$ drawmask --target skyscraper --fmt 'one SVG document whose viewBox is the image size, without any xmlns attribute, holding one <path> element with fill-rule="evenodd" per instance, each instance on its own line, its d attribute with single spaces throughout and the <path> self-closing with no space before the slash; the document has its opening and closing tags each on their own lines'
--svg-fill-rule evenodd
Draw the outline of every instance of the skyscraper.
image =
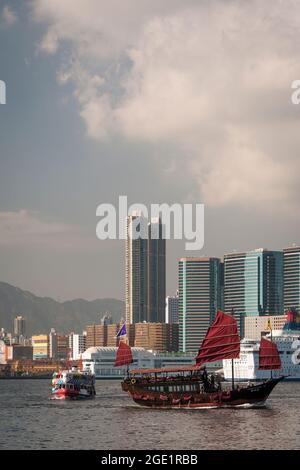
<svg viewBox="0 0 300 470">
<path fill-rule="evenodd" d="M 58 336 L 56 330 L 53 328 L 51 328 L 49 335 L 49 358 L 53 359 L 57 359 L 58 357 L 58 342 L 57 340 Z"/>
<path fill-rule="evenodd" d="M 153 323 L 157 322 L 162 323 L 165 321 L 165 302 L 166 280 L 166 241 L 163 237 L 163 227 L 159 219 L 153 218 L 148 225 L 148 238 L 147 261 L 147 321 Z"/>
<path fill-rule="evenodd" d="M 23 336 L 25 336 L 25 319 L 21 316 L 16 316 L 14 320 L 14 335 L 18 337 Z"/>
<path fill-rule="evenodd" d="M 147 220 L 139 213 L 135 213 L 127 217 L 127 229 L 126 252 L 126 323 L 135 323 L 147 321 L 147 251 L 148 247 L 147 238 L 147 233 L 148 229 L 147 224 Z M 135 232 L 140 233 L 141 237 L 135 238 L 134 237 Z"/>
<path fill-rule="evenodd" d="M 224 259 L 224 307 L 226 313 L 234 313 L 238 321 L 241 321 L 241 328 L 243 324 L 242 318 L 245 316 L 270 315 L 283 314 L 283 253 L 279 251 L 271 251 L 264 249 L 258 249 L 247 252 L 225 254 Z M 242 328 L 240 333 L 243 334 Z"/>
<path fill-rule="evenodd" d="M 284 307 L 285 311 L 292 309 L 296 310 L 299 314 L 300 310 L 300 248 L 298 245 L 293 247 L 286 248 L 283 250 L 284 256 Z"/>
<path fill-rule="evenodd" d="M 206 333 L 208 328 L 214 319 L 217 311 L 221 306 L 221 277 L 220 260 L 217 258 L 183 258 L 179 260 L 179 350 L 185 352 L 196 352 L 199 348 Z"/>
<path fill-rule="evenodd" d="M 135 213 L 127 217 L 126 265 L 126 323 L 139 323 L 144 321 L 151 322 L 163 322 L 165 315 L 165 294 L 166 274 L 165 270 L 166 258 L 166 244 L 163 238 L 162 225 L 158 219 L 154 219 L 148 224 L 147 219 L 143 217 L 140 213 Z M 141 234 L 139 237 L 135 237 L 135 233 Z"/>
</svg>

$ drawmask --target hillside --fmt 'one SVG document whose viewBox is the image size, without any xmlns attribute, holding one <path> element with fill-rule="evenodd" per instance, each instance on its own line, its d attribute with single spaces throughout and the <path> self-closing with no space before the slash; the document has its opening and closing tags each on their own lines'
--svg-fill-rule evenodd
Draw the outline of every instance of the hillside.
<svg viewBox="0 0 300 470">
<path fill-rule="evenodd" d="M 107 312 L 111 314 L 115 322 L 124 316 L 124 302 L 116 299 L 107 298 L 90 301 L 82 299 L 76 299 L 63 302 L 59 302 L 47 297 L 38 297 L 29 292 L 13 286 L 4 282 L 0 282 L 0 328 L 3 327 L 8 331 L 12 331 L 13 320 L 16 315 L 21 315 L 25 317 L 26 321 L 26 329 L 27 335 L 49 331 L 51 327 L 55 328 L 59 333 L 66 333 L 71 331 L 80 332 L 89 324 L 99 323 L 101 317 Z"/>
</svg>

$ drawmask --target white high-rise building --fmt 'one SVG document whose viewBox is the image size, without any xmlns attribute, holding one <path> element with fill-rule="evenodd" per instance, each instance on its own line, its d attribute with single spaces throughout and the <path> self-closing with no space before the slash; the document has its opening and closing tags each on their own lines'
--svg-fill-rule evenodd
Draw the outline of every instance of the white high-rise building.
<svg viewBox="0 0 300 470">
<path fill-rule="evenodd" d="M 52 359 L 57 359 L 58 357 L 58 347 L 57 334 L 55 329 L 53 327 L 50 331 L 49 336 L 49 358 Z"/>
<path fill-rule="evenodd" d="M 81 334 L 77 334 L 71 333 L 69 337 L 69 343 L 71 351 L 71 358 L 72 360 L 76 360 L 80 359 L 82 354 L 86 349 L 86 333 L 85 331 Z"/>
<path fill-rule="evenodd" d="M 179 323 L 179 292 L 178 290 L 175 296 L 167 296 L 166 299 L 165 322 L 168 323 L 172 324 L 175 323 Z"/>
</svg>

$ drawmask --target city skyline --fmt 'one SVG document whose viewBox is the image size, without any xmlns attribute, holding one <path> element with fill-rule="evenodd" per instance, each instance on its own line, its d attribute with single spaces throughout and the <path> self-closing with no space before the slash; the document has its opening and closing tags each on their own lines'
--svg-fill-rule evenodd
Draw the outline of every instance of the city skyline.
<svg viewBox="0 0 300 470">
<path fill-rule="evenodd" d="M 299 229 L 298 155 L 300 106 L 291 103 L 292 83 L 299 78 L 299 68 L 294 59 L 297 54 L 297 41 L 293 39 L 299 25 L 299 6 L 294 2 L 272 1 L 272 13 L 266 3 L 253 0 L 244 5 L 236 0 L 222 1 L 171 0 L 133 3 L 125 0 L 116 8 L 110 8 L 104 0 L 78 0 L 75 8 L 69 0 L 58 2 L 3 0 L 0 7 L 0 80 L 6 84 L 6 104 L 0 104 L 1 153 L 0 160 L 0 279 L 34 293 L 62 299 L 81 298 L 123 297 L 125 264 L 122 241 L 98 241 L 95 234 L 97 205 L 108 202 L 116 206 L 119 194 L 127 195 L 129 203 L 205 203 L 205 246 L 197 256 L 220 256 L 224 253 L 265 246 L 272 251 L 294 242 Z M 180 241 L 169 241 L 168 246 L 168 293 L 176 292 L 177 257 L 190 256 Z"/>
<path fill-rule="evenodd" d="M 128 237 L 126 243 L 126 322 L 128 326 L 128 341 L 132 345 L 163 351 L 163 347 L 176 351 L 191 353 L 196 352 L 219 309 L 236 317 L 241 337 L 244 337 L 247 319 L 273 316 L 277 321 L 289 311 L 299 312 L 300 294 L 300 247 L 284 248 L 280 251 L 270 251 L 266 249 L 257 249 L 246 252 L 225 254 L 223 259 L 210 257 L 197 257 L 179 258 L 178 263 L 178 291 L 176 296 L 166 296 L 164 291 L 157 289 L 157 284 L 165 285 L 165 278 L 160 279 L 161 275 L 165 276 L 165 240 L 161 239 L 164 229 L 160 220 L 154 219 L 150 221 L 138 213 L 127 217 Z M 73 348 L 74 338 L 79 349 L 79 334 L 60 335 L 52 328 L 49 334 L 32 335 L 33 359 L 55 359 L 66 358 L 69 348 Z M 112 316 L 106 313 L 99 324 L 86 326 L 87 340 L 81 339 L 81 347 L 106 346 L 117 345 L 117 334 L 121 323 L 112 324 Z M 13 327 L 13 335 L 8 336 L 11 344 L 29 345 L 25 335 L 26 323 L 24 316 L 19 315 L 14 318 Z M 148 238 L 132 239 L 133 230 L 143 235 L 148 233 Z M 157 303 L 157 310 L 153 316 L 152 309 Z M 151 239 L 152 234 L 158 235 Z"/>
<path fill-rule="evenodd" d="M 196 255 L 188 256 L 188 258 L 218 258 L 224 264 L 224 257 L 231 255 L 235 255 L 241 253 L 253 253 L 257 251 L 278 252 L 282 252 L 282 254 L 290 252 L 296 254 L 296 260 L 299 256 L 300 244 L 293 242 L 289 246 L 285 246 L 274 250 L 270 250 L 267 248 L 257 248 L 245 249 L 240 251 L 236 250 L 224 252 L 222 255 L 210 255 L 208 256 L 204 255 L 200 256 L 200 257 Z M 174 290 L 166 290 L 166 297 L 170 296 L 171 297 L 175 295 L 178 290 L 178 278 L 176 277 Z M 75 294 L 75 297 L 63 299 L 59 297 L 57 299 L 54 295 L 52 299 L 55 299 L 59 302 L 64 302 L 70 300 L 77 300 L 81 298 Z M 117 300 L 126 301 L 126 286 L 121 297 L 123 298 L 111 297 Z M 178 255 L 173 258 L 173 262 L 175 261 L 177 269 L 178 267 L 178 263 L 182 257 L 179 255 Z M 100 297 L 88 299 L 86 300 L 95 300 Z M 23 288 L 16 284 L 14 287 L 19 288 Z M 38 297 L 40 296 L 35 293 L 31 291 L 29 291 Z M 0 280 L 1 282 L 8 283 L 4 280 Z M 168 272 L 166 278 L 168 281 Z M 104 296 L 104 299 L 110 297 Z M 300 305 L 300 297 L 299 299 L 299 307 Z M 125 246 L 125 253 L 126 253 L 126 245 Z M 123 258 L 126 259 L 126 254 Z M 166 256 L 167 261 L 169 256 Z M 288 304 L 285 309 L 289 307 Z M 47 294 L 45 297 L 49 297 Z M 170 243 L 170 240 L 167 241 Z M 124 242 L 123 247 L 124 249 Z M 300 273 L 299 278 L 300 280 Z M 126 268 L 125 271 L 126 274 Z"/>
</svg>

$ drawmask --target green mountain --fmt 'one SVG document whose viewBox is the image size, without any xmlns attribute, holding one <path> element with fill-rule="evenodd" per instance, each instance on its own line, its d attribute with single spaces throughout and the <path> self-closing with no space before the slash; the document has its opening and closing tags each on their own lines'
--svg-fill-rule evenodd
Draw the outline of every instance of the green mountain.
<svg viewBox="0 0 300 470">
<path fill-rule="evenodd" d="M 63 302 L 59 302 L 47 297 L 38 297 L 29 292 L 13 286 L 4 282 L 0 282 L 0 328 L 2 327 L 11 332 L 13 328 L 13 320 L 16 315 L 22 315 L 26 321 L 26 335 L 31 335 L 50 331 L 50 328 L 54 328 L 60 333 L 67 333 L 71 331 L 81 332 L 88 324 L 99 323 L 101 318 L 108 312 L 110 313 L 114 322 L 119 321 L 124 315 L 125 309 L 124 302 L 120 300 L 108 298 L 100 299 L 89 301 L 82 299 L 77 299 Z"/>
</svg>

